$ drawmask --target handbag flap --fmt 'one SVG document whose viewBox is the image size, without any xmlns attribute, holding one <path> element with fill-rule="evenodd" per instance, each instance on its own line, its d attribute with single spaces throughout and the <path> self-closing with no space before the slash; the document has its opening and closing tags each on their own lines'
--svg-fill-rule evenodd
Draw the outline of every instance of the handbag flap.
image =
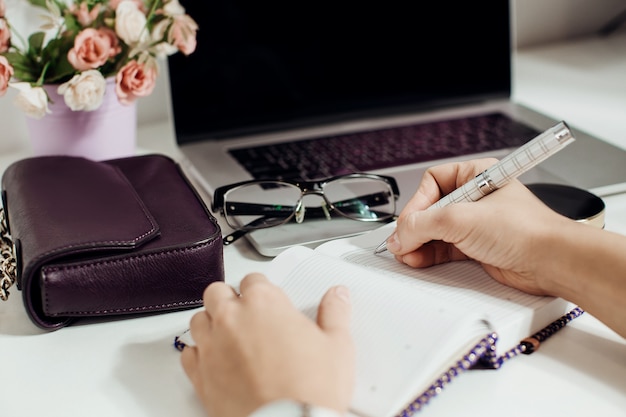
<svg viewBox="0 0 626 417">
<path fill-rule="evenodd" d="M 159 227 L 134 188 L 118 167 L 82 158 L 61 156 L 26 158 L 13 164 L 3 174 L 2 183 L 8 215 L 8 223 L 12 239 L 20 241 L 22 270 L 18 272 L 18 287 L 23 277 L 27 276 L 47 260 L 68 254 L 74 255 L 85 252 L 103 250 L 132 250 L 159 235 Z"/>
</svg>

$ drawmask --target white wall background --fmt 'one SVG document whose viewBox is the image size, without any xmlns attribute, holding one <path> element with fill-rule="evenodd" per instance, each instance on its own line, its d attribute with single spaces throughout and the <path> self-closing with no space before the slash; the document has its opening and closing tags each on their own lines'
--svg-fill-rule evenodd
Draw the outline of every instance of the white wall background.
<svg viewBox="0 0 626 417">
<path fill-rule="evenodd" d="M 626 9 L 626 0 L 515 0 L 513 14 L 516 27 L 515 31 L 516 45 L 521 48 L 579 37 L 592 35 L 610 20 Z M 25 116 L 13 106 L 12 102 L 15 92 L 10 90 L 4 97 L 0 98 L 0 155 L 24 147 L 27 140 Z M 166 64 L 161 62 L 161 75 L 152 95 L 138 101 L 139 124 L 147 125 L 169 118 L 169 89 Z M 25 0 L 5 0 L 7 7 L 7 14 L 13 25 L 26 28 L 38 25 L 37 17 L 23 7 Z M 620 30 L 626 30 L 625 24 Z"/>
<path fill-rule="evenodd" d="M 626 10 L 626 0 L 514 0 L 514 21 L 516 25 L 517 47 L 525 47 L 542 44 L 594 34 L 610 20 Z M 626 29 L 625 24 L 619 30 Z"/>
</svg>

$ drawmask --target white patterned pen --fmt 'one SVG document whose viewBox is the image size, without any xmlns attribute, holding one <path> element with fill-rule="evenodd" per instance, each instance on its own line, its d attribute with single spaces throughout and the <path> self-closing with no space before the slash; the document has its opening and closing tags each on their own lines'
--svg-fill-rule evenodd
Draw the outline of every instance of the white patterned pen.
<svg viewBox="0 0 626 417">
<path fill-rule="evenodd" d="M 459 188 L 445 196 L 432 205 L 428 209 L 443 207 L 452 204 L 463 202 L 474 202 L 500 188 L 573 142 L 575 139 L 566 123 L 561 121 L 525 144 L 502 159 L 498 163 L 487 169 Z M 378 254 L 386 250 L 386 240 L 375 249 L 374 253 Z"/>
</svg>

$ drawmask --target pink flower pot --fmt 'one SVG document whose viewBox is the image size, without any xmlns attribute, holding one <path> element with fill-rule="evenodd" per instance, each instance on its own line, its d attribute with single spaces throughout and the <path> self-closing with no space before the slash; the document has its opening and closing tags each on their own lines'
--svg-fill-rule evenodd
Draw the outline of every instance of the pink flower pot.
<svg viewBox="0 0 626 417">
<path fill-rule="evenodd" d="M 119 102 L 115 93 L 115 84 L 114 79 L 108 79 L 103 104 L 95 111 L 73 111 L 65 104 L 63 96 L 57 94 L 57 85 L 44 86 L 53 103 L 49 103 L 49 108 L 51 112 L 40 119 L 26 118 L 33 152 L 35 156 L 48 155 L 62 155 L 81 156 L 95 160 L 104 160 L 132 156 L 136 150 L 136 132 L 137 128 L 136 111 L 136 104 L 128 105 L 123 105 Z"/>
</svg>

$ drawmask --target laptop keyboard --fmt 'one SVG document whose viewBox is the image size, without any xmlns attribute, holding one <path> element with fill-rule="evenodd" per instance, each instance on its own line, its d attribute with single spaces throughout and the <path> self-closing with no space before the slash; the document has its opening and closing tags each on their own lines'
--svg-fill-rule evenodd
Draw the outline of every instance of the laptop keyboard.
<svg viewBox="0 0 626 417">
<path fill-rule="evenodd" d="M 496 113 L 485 115 L 440 121 L 361 132 L 321 137 L 312 139 L 235 149 L 228 151 L 255 179 L 271 178 L 276 179 L 297 179 L 312 180 L 331 176 L 356 172 L 365 172 L 404 165 L 503 149 L 520 146 L 541 133 L 534 129 L 513 120 L 503 114 Z"/>
</svg>

